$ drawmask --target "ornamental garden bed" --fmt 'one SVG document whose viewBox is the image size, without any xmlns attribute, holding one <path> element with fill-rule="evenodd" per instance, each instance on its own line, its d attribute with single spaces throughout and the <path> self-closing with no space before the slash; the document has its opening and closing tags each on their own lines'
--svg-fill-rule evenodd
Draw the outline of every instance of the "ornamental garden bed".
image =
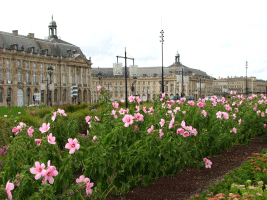
<svg viewBox="0 0 267 200">
<path fill-rule="evenodd" d="M 163 95 L 150 106 L 146 106 L 133 97 L 129 97 L 130 104 L 127 110 L 115 102 L 109 102 L 109 97 L 105 89 L 100 89 L 101 95 L 99 112 L 90 112 L 86 109 L 80 114 L 74 113 L 66 115 L 65 111 L 61 109 L 55 110 L 44 116 L 44 123 L 40 126 L 31 126 L 15 117 L 11 119 L 16 126 L 9 128 L 13 135 L 6 155 L 2 160 L 0 179 L 1 188 L 0 193 L 1 198 L 7 198 L 7 194 L 12 195 L 14 199 L 18 198 L 27 199 L 105 199 L 109 196 L 123 195 L 134 188 L 147 186 L 160 178 L 169 176 L 190 168 L 201 169 L 205 171 L 212 170 L 216 162 L 204 162 L 205 159 L 222 151 L 240 144 L 247 144 L 254 137 L 266 134 L 266 97 L 254 95 L 247 99 L 242 96 L 233 95 L 232 99 L 218 99 L 214 97 L 213 101 L 207 101 L 203 99 L 196 101 L 189 101 L 185 99 L 170 101 Z"/>
</svg>

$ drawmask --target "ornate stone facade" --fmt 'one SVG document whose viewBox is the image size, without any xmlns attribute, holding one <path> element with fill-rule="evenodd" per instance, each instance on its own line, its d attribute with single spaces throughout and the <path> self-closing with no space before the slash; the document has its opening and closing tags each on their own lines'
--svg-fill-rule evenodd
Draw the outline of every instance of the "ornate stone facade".
<svg viewBox="0 0 267 200">
<path fill-rule="evenodd" d="M 49 67 L 53 68 L 51 76 L 51 84 L 49 84 L 48 101 L 48 105 L 61 105 L 71 103 L 91 103 L 91 58 L 86 59 L 79 47 L 66 42 L 58 38 L 56 34 L 56 24 L 53 19 L 49 26 L 49 40 L 43 40 L 35 38 L 33 33 L 31 33 L 27 36 L 18 35 L 18 31 L 14 31 L 11 33 L 0 32 L 0 106 L 5 106 L 9 104 L 13 106 L 27 106 L 33 104 L 47 104 L 47 85 L 50 81 L 50 76 L 47 69 Z M 72 99 L 71 96 L 70 86 L 78 84 L 79 95 L 77 99 Z M 34 102 L 33 97 L 34 93 L 41 93 L 41 100 Z"/>
</svg>

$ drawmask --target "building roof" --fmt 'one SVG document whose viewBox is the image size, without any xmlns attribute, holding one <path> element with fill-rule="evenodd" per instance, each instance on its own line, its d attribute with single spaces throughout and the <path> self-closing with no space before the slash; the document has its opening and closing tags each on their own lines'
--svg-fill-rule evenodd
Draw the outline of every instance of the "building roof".
<svg viewBox="0 0 267 200">
<path fill-rule="evenodd" d="M 73 54 L 76 53 L 83 55 L 83 54 L 80 48 L 74 45 L 64 41 L 60 39 L 53 38 L 50 40 L 46 40 L 35 38 L 34 39 L 34 34 L 27 36 L 19 35 L 17 34 L 4 32 L 0 31 L 0 48 L 11 49 L 12 49 L 12 45 L 17 44 L 17 51 L 23 51 L 23 49 L 27 52 L 32 52 L 32 48 L 34 53 L 46 54 L 45 48 L 46 49 L 48 50 L 47 55 L 60 56 L 64 57 L 68 57 Z"/>
<path fill-rule="evenodd" d="M 210 78 L 211 77 L 206 74 L 207 73 L 200 70 L 195 69 L 187 67 L 181 64 L 176 63 L 168 67 L 164 67 L 164 76 L 166 76 L 172 74 L 176 75 L 181 74 L 182 74 L 182 68 L 184 69 L 183 72 L 183 73 L 185 76 L 190 75 L 195 76 L 193 75 L 201 76 L 206 78 Z M 162 75 L 162 67 L 160 66 L 156 66 L 158 67 L 138 67 L 137 73 L 137 77 L 161 77 Z M 94 77 L 98 77 L 98 73 L 101 73 L 103 77 L 113 77 L 113 68 L 92 68 L 92 76 Z M 117 76 L 118 77 L 124 77 L 124 66 L 123 68 L 123 75 Z"/>
</svg>

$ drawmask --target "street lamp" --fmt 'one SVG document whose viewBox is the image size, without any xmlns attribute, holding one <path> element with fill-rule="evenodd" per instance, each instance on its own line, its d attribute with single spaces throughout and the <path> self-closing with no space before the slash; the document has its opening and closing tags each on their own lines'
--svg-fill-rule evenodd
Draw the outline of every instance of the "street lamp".
<svg viewBox="0 0 267 200">
<path fill-rule="evenodd" d="M 134 77 L 134 81 L 132 83 L 132 87 L 131 85 L 132 94 L 135 90 L 135 97 L 136 95 L 136 87 L 135 89 L 134 84 L 136 84 L 137 77 Z"/>
<path fill-rule="evenodd" d="M 50 66 L 48 66 L 47 70 L 50 77 L 50 85 L 51 83 L 51 76 L 53 72 L 53 68 Z M 47 80 L 47 108 L 49 106 L 48 103 L 48 93 L 50 93 L 50 91 L 48 89 L 48 77 Z M 51 93 L 50 95 L 50 105 L 51 103 Z"/>
<path fill-rule="evenodd" d="M 162 44 L 162 93 L 164 93 L 164 80 L 163 65 L 163 44 L 164 40 L 163 37 L 164 39 L 163 33 L 164 35 L 164 31 L 162 29 L 160 33 L 161 33 L 161 36 L 158 36 L 162 39 L 160 41 Z"/>
<path fill-rule="evenodd" d="M 98 74 L 99 81 L 99 85 L 100 85 L 100 81 L 102 77 L 102 73 L 100 71 Z"/>
</svg>

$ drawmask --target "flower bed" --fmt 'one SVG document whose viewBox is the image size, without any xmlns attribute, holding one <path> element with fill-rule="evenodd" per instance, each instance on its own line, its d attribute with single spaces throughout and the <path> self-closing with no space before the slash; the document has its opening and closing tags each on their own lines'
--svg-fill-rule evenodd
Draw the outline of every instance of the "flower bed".
<svg viewBox="0 0 267 200">
<path fill-rule="evenodd" d="M 116 102 L 108 102 L 109 97 L 105 90 L 100 88 L 102 96 L 100 100 L 101 111 L 96 115 L 86 116 L 83 121 L 87 126 L 86 132 L 79 134 L 80 122 L 79 116 L 75 112 L 70 116 L 60 109 L 47 115 L 41 127 L 33 127 L 20 122 L 18 126 L 11 128 L 15 136 L 8 149 L 8 155 L 3 159 L 2 171 L 0 177 L 0 183 L 5 190 L 0 190 L 0 197 L 4 199 L 11 194 L 15 197 L 21 197 L 25 199 L 32 199 L 85 198 L 89 194 L 91 199 L 104 199 L 109 194 L 121 194 L 135 187 L 148 185 L 155 179 L 175 173 L 185 167 L 192 167 L 196 165 L 200 168 L 211 168 L 213 163 L 205 158 L 227 148 L 232 147 L 237 144 L 249 142 L 251 138 L 266 133 L 266 107 L 267 101 L 265 96 L 258 97 L 254 95 L 247 99 L 241 96 L 233 96 L 232 100 L 214 98 L 211 102 L 201 98 L 198 102 L 184 100 L 170 101 L 163 95 L 149 108 L 140 104 L 140 99 L 129 96 L 129 109 L 124 109 Z M 18 185 L 11 186 L 18 180 Z"/>
<path fill-rule="evenodd" d="M 220 182 L 215 183 L 210 187 L 208 191 L 203 191 L 201 195 L 197 194 L 193 195 L 190 199 L 203 199 L 207 200 L 228 199 L 244 199 L 242 200 L 249 199 L 267 199 L 267 149 L 265 149 L 260 153 L 254 153 L 252 157 L 248 157 L 246 163 L 239 168 L 229 172 L 222 178 Z"/>
</svg>

